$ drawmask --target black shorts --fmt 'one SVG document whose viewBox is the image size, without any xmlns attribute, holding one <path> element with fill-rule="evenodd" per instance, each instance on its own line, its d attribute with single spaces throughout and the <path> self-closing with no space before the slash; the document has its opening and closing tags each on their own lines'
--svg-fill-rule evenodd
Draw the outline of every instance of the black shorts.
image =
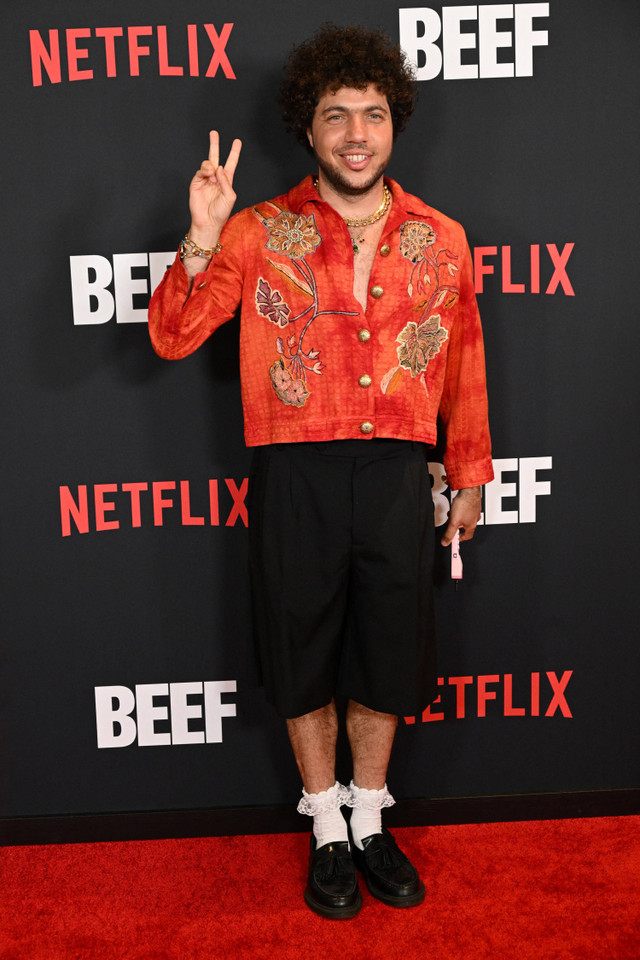
<svg viewBox="0 0 640 960">
<path fill-rule="evenodd" d="M 255 448 L 249 495 L 249 539 L 254 629 L 262 680 L 268 698 L 283 717 L 295 718 L 327 705 L 337 693 L 379 712 L 415 716 L 435 697 L 435 670 L 432 587 L 435 531 L 425 444 L 383 438 L 365 441 L 353 440 L 307 443 L 278 444 Z"/>
</svg>

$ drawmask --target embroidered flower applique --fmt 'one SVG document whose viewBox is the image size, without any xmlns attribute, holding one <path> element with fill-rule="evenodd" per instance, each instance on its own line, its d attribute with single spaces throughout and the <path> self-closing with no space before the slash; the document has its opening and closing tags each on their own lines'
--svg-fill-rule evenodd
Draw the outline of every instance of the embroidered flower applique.
<svg viewBox="0 0 640 960">
<path fill-rule="evenodd" d="M 260 277 L 255 296 L 256 305 L 260 314 L 266 317 L 274 323 L 281 327 L 285 327 L 289 322 L 288 318 L 291 312 L 288 306 L 283 300 L 279 291 L 272 290 L 268 282 Z"/>
<path fill-rule="evenodd" d="M 407 221 L 400 227 L 400 251 L 401 255 L 415 264 L 423 259 L 426 247 L 432 245 L 436 239 L 436 233 L 430 225 L 419 221 Z"/>
<path fill-rule="evenodd" d="M 304 405 L 309 394 L 303 380 L 293 378 L 289 370 L 285 366 L 282 360 L 277 360 L 270 369 L 269 372 L 276 395 L 284 404 L 299 407 Z"/>
<path fill-rule="evenodd" d="M 399 345 L 397 349 L 398 365 L 390 369 L 381 380 L 381 389 L 384 394 L 390 395 L 401 386 L 404 371 L 408 370 L 413 378 L 420 378 L 427 393 L 426 374 L 430 360 L 439 353 L 442 346 L 448 338 L 448 330 L 441 325 L 441 314 L 433 312 L 438 308 L 450 309 L 458 299 L 460 287 L 453 283 L 459 268 L 453 261 L 458 259 L 457 255 L 444 248 L 436 250 L 437 233 L 430 224 L 420 221 L 406 221 L 399 229 L 400 236 L 399 245 L 400 255 L 412 264 L 407 289 L 408 296 L 416 300 L 414 308 L 420 311 L 420 320 L 408 322 L 397 338 Z"/>
<path fill-rule="evenodd" d="M 441 346 L 446 340 L 448 335 L 447 330 L 440 325 L 440 315 L 433 315 L 420 324 L 410 321 L 397 338 L 400 345 L 397 350 L 400 366 L 410 370 L 412 377 L 416 377 L 425 371 L 430 359 L 440 351 Z"/>
<path fill-rule="evenodd" d="M 285 258 L 285 262 L 267 257 L 267 261 L 293 290 L 298 298 L 301 294 L 310 301 L 295 316 L 280 290 L 275 290 L 266 278 L 260 276 L 255 294 L 256 307 L 259 314 L 282 328 L 305 319 L 304 325 L 298 336 L 290 336 L 285 343 L 281 336 L 275 340 L 275 350 L 281 356 L 269 367 L 269 374 L 275 394 L 286 405 L 303 407 L 310 395 L 307 380 L 309 374 L 322 375 L 325 366 L 319 359 L 321 350 L 303 348 L 303 341 L 310 326 L 319 317 L 329 315 L 357 315 L 353 312 L 320 309 L 319 296 L 314 270 L 305 258 L 314 254 L 321 241 L 313 215 L 307 216 L 278 208 L 275 204 L 269 203 L 277 213 L 272 216 L 265 216 L 255 207 L 253 212 L 267 230 L 266 249 Z"/>
<path fill-rule="evenodd" d="M 267 249 L 284 255 L 293 259 L 302 259 L 308 254 L 315 252 L 316 247 L 320 244 L 321 238 L 317 231 L 313 214 L 309 216 L 300 215 L 287 211 L 283 211 L 275 217 L 268 218 L 263 221 L 267 230 L 268 238 L 266 245 Z"/>
</svg>

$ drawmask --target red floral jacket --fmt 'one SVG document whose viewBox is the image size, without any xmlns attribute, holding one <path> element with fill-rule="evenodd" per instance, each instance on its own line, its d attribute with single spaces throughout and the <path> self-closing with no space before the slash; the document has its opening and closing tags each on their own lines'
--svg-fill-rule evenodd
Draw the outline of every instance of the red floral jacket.
<svg viewBox="0 0 640 960">
<path fill-rule="evenodd" d="M 229 220 L 221 236 L 222 250 L 196 278 L 188 301 L 188 278 L 178 258 L 154 293 L 149 308 L 149 329 L 155 351 L 166 359 L 181 359 L 194 351 L 241 306 L 240 364 L 246 445 L 355 438 L 390 437 L 435 443 L 438 412 L 446 427 L 445 469 L 452 489 L 484 484 L 493 478 L 488 421 L 482 333 L 474 292 L 470 255 L 462 227 L 388 180 L 393 201 L 372 268 L 366 311 L 353 296 L 353 250 L 347 227 L 338 213 L 321 199 L 309 176 L 287 194 L 239 212 Z"/>
</svg>

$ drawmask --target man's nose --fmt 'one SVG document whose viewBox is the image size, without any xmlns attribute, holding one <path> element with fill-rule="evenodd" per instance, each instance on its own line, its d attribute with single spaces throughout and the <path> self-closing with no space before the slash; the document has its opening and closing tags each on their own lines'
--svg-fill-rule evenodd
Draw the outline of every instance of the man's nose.
<svg viewBox="0 0 640 960">
<path fill-rule="evenodd" d="M 363 117 L 358 114 L 354 114 L 350 116 L 347 128 L 347 134 L 349 141 L 359 143 L 366 142 L 367 138 L 366 124 Z"/>
</svg>

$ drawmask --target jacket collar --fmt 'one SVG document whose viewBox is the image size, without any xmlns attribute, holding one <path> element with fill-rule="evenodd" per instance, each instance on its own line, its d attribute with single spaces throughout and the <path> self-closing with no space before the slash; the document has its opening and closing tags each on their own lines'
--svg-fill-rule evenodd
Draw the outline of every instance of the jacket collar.
<svg viewBox="0 0 640 960">
<path fill-rule="evenodd" d="M 385 182 L 391 191 L 393 199 L 393 203 L 390 216 L 395 224 L 408 216 L 433 217 L 434 210 L 418 198 L 405 192 L 395 180 L 385 177 Z M 293 212 L 300 213 L 305 204 L 309 203 L 319 206 L 325 203 L 319 195 L 314 185 L 312 174 L 305 178 L 287 194 L 286 201 L 288 208 Z"/>
</svg>

